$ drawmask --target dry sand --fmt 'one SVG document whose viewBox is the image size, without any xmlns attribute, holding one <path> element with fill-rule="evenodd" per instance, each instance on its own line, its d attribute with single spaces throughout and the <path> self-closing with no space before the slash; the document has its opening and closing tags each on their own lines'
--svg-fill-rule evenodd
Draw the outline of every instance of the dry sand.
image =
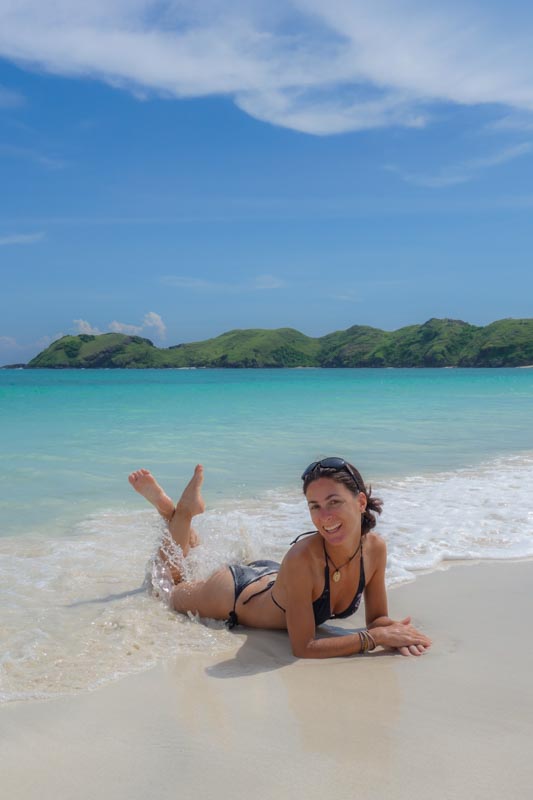
<svg viewBox="0 0 533 800">
<path fill-rule="evenodd" d="M 198 654 L 177 659 L 150 671 L 87 694 L 40 703 L 14 704 L 0 708 L 0 784 L 5 800 L 57 800 L 171 798 L 282 800 L 288 797 L 337 800 L 428 797 L 432 800 L 529 800 L 533 795 L 533 649 L 530 622 L 533 617 L 533 561 L 459 565 L 421 577 L 390 592 L 391 615 L 398 619 L 411 612 L 414 622 L 434 638 L 434 647 L 419 659 L 381 653 L 341 659 L 298 661 L 291 657 L 286 633 L 238 630 L 233 651 L 215 659 Z M 363 624 L 360 612 L 348 625 Z"/>
</svg>

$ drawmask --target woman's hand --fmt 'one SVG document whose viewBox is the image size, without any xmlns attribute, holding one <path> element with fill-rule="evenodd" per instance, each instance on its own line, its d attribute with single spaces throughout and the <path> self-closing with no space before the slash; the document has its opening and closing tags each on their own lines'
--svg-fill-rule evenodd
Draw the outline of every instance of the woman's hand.
<svg viewBox="0 0 533 800">
<path fill-rule="evenodd" d="M 376 627 L 371 627 L 371 634 L 377 644 L 389 649 L 397 649 L 399 653 L 405 656 L 413 655 L 418 656 L 431 646 L 431 640 L 426 636 L 411 625 L 411 617 L 407 617 L 400 621 L 391 620 L 386 624 Z"/>
</svg>

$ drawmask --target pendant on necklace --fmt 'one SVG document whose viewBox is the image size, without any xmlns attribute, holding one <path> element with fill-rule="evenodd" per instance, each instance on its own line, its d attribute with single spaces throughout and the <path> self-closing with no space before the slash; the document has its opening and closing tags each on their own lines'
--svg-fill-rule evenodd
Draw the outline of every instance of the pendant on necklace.
<svg viewBox="0 0 533 800">
<path fill-rule="evenodd" d="M 339 570 L 336 570 L 333 574 L 332 578 L 335 583 L 339 582 L 341 578 L 341 575 Z"/>
</svg>

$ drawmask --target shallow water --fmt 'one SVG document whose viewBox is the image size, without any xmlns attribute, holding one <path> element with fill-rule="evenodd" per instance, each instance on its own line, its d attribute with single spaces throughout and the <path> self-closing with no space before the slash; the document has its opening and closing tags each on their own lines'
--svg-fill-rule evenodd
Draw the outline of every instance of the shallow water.
<svg viewBox="0 0 533 800">
<path fill-rule="evenodd" d="M 158 516 L 127 486 L 126 473 L 140 465 L 150 468 L 174 494 L 199 460 L 206 466 L 205 493 L 209 509 L 198 525 L 203 541 L 190 560 L 191 573 L 201 578 L 226 561 L 267 557 L 280 559 L 296 533 L 309 529 L 308 515 L 299 490 L 299 475 L 309 460 L 336 453 L 353 459 L 386 505 L 378 528 L 389 542 L 388 582 L 412 580 L 413 570 L 433 568 L 444 559 L 520 557 L 533 554 L 533 511 L 530 497 L 533 474 L 533 370 L 363 370 L 151 371 L 0 371 L 0 431 L 3 451 L 0 552 L 0 700 L 26 699 L 82 690 L 147 667 L 172 653 L 200 649 L 218 653 L 234 641 L 221 623 L 200 624 L 171 613 L 143 587 L 146 565 L 162 531 Z"/>
</svg>

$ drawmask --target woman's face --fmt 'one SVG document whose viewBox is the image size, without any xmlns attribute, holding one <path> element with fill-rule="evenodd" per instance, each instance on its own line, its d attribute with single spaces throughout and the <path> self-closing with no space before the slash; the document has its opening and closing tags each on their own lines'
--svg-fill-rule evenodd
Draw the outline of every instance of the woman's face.
<svg viewBox="0 0 533 800">
<path fill-rule="evenodd" d="M 348 490 L 346 486 L 324 476 L 312 482 L 308 487 L 306 497 L 313 523 L 326 542 L 334 546 L 351 543 L 361 535 L 361 515 L 366 506 L 366 498 L 363 492 L 356 496 Z"/>
</svg>

